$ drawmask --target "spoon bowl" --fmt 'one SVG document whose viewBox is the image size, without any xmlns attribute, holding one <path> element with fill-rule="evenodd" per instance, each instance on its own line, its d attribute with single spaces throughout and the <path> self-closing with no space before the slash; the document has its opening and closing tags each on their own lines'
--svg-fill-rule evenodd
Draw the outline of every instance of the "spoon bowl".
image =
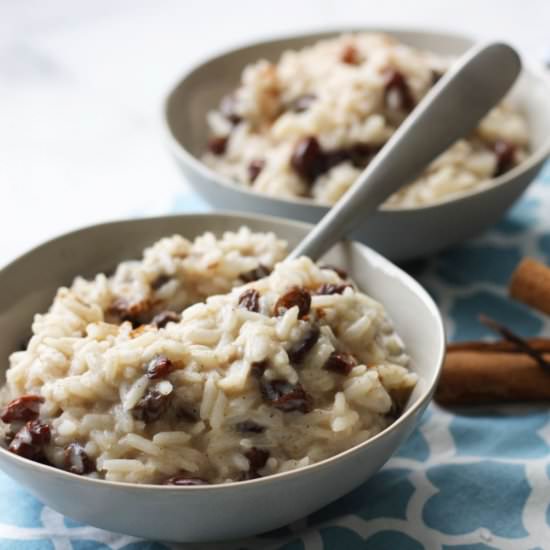
<svg viewBox="0 0 550 550">
<path fill-rule="evenodd" d="M 358 243 L 346 242 L 335 246 L 322 260 L 346 269 L 361 289 L 383 303 L 404 343 L 411 358 L 411 368 L 420 378 L 402 415 L 382 432 L 365 442 L 331 458 L 297 470 L 257 479 L 220 485 L 178 487 L 128 484 L 80 477 L 51 467 L 24 459 L 0 448 L 0 467 L 47 505 L 74 519 L 109 530 L 157 540 L 186 541 L 209 541 L 247 536 L 279 527 L 311 513 L 348 492 L 366 480 L 382 466 L 411 432 L 434 392 L 444 356 L 445 342 L 442 320 L 433 301 L 417 282 L 379 254 Z M 101 271 L 109 271 L 121 261 L 139 256 L 144 248 L 163 236 L 179 233 L 191 239 L 208 230 L 217 234 L 246 225 L 254 231 L 272 231 L 294 248 L 311 229 L 310 225 L 277 218 L 236 214 L 213 214 L 161 217 L 114 222 L 89 227 L 61 236 L 34 249 L 0 270 L 0 354 L 4 359 L 0 368 L 0 384 L 4 383 L 8 355 L 17 349 L 27 336 L 34 314 L 47 309 L 57 288 L 69 284 L 76 275 L 90 277 Z"/>
</svg>

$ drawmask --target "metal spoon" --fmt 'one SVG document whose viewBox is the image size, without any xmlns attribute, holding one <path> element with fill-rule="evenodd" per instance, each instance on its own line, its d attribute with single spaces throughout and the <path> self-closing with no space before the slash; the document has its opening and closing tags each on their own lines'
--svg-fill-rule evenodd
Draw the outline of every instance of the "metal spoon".
<svg viewBox="0 0 550 550">
<path fill-rule="evenodd" d="M 372 215 L 383 202 L 406 182 L 411 181 L 438 155 L 459 139 L 471 133 L 486 113 L 500 101 L 515 81 L 521 70 L 521 60 L 514 49 L 504 43 L 490 43 L 474 47 L 464 54 L 428 93 L 364 170 L 350 189 L 291 253 L 288 258 L 293 259 L 304 255 L 316 260 L 367 217 Z"/>
</svg>

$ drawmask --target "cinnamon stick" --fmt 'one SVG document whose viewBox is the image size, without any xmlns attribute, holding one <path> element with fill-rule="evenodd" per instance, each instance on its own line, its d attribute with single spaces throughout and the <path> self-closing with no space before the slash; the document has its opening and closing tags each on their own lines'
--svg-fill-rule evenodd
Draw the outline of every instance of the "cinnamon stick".
<svg viewBox="0 0 550 550">
<path fill-rule="evenodd" d="M 541 368 L 535 359 L 523 353 L 499 351 L 471 350 L 450 350 L 447 355 L 434 399 L 443 405 L 463 405 L 502 402 L 550 400 L 550 373 Z M 550 352 L 543 355 L 545 361 L 550 361 Z"/>
<path fill-rule="evenodd" d="M 550 268 L 542 263 L 530 258 L 526 258 L 522 260 L 513 273 L 509 285 L 509 292 L 511 297 L 535 308 L 542 312 L 550 315 Z"/>
<path fill-rule="evenodd" d="M 505 340 L 510 342 L 515 345 L 516 345 L 517 349 L 531 357 L 538 363 L 540 367 L 550 372 L 550 363 L 544 359 L 542 353 L 532 348 L 524 338 L 519 336 L 503 325 L 483 314 L 480 314 L 479 318 L 480 322 L 501 335 Z"/>
</svg>

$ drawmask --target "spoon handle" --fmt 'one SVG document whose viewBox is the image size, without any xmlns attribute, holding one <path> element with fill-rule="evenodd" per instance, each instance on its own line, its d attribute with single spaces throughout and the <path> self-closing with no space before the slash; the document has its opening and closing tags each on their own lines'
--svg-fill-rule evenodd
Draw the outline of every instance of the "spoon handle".
<svg viewBox="0 0 550 550">
<path fill-rule="evenodd" d="M 513 84 L 521 70 L 521 61 L 515 50 L 503 43 L 491 43 L 472 48 L 436 83 L 361 174 L 349 190 L 290 254 L 290 259 L 304 255 L 316 260 L 357 225 L 372 215 L 383 202 L 404 184 L 411 181 L 437 156 L 459 139 L 470 134 L 484 115 L 500 101 Z"/>
</svg>

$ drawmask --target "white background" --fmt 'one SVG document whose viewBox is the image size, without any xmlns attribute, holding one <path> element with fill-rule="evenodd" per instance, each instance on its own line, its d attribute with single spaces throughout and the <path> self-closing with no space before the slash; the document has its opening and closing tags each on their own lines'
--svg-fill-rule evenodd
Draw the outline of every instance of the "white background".
<svg viewBox="0 0 550 550">
<path fill-rule="evenodd" d="M 462 31 L 483 38 L 494 37 L 509 40 L 528 56 L 541 58 L 550 45 L 550 2 L 546 0 L 466 0 L 364 1 L 310 0 L 246 1 L 102 0 L 98 1 L 56 0 L 0 0 L 0 221 L 0 263 L 5 263 L 24 249 L 62 231 L 105 219 L 171 211 L 176 193 L 186 193 L 184 183 L 163 146 L 160 123 L 160 105 L 164 94 L 185 67 L 213 51 L 252 39 L 301 30 L 344 25 L 380 25 L 435 28 Z"/>
</svg>

